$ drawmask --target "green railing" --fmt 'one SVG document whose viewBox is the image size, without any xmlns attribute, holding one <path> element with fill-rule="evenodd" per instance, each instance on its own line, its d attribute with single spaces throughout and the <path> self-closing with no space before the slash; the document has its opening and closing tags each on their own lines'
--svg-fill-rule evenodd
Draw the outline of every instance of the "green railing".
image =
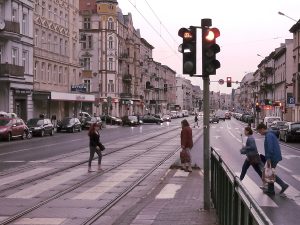
<svg viewBox="0 0 300 225">
<path fill-rule="evenodd" d="M 211 197 L 218 217 L 219 225 L 271 225 L 273 224 L 249 193 L 245 187 L 240 180 L 229 166 L 224 162 L 219 154 L 211 147 Z"/>
</svg>

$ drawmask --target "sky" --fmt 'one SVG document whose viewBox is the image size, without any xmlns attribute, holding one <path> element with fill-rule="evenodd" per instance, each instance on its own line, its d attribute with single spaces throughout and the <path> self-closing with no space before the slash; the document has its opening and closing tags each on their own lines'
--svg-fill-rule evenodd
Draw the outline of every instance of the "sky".
<svg viewBox="0 0 300 225">
<path fill-rule="evenodd" d="M 182 43 L 182 38 L 178 36 L 178 30 L 182 27 L 197 26 L 201 26 L 201 19 L 206 18 L 212 19 L 212 27 L 217 27 L 221 34 L 217 41 L 220 46 L 221 50 L 217 57 L 221 64 L 221 68 L 217 70 L 217 75 L 211 75 L 209 80 L 214 81 L 221 79 L 226 80 L 226 77 L 232 77 L 232 81 L 241 81 L 246 73 L 255 71 L 259 63 L 282 43 L 287 39 L 292 39 L 293 37 L 289 30 L 296 22 L 291 19 L 300 20 L 300 0 L 251 0 L 247 1 L 243 0 L 164 0 L 118 0 L 118 4 L 124 15 L 131 13 L 135 29 L 140 29 L 141 36 L 154 46 L 153 53 L 154 60 L 168 66 L 172 69 L 176 71 L 178 75 L 182 74 L 182 54 L 178 52 L 178 45 Z M 201 74 L 201 30 L 197 29 L 198 42 L 197 47 L 197 74 Z M 220 85 L 216 82 L 211 82 L 210 91 L 220 91 L 223 93 L 231 93 L 231 88 L 225 87 L 227 83 Z M 202 78 L 184 75 L 185 79 L 190 79 L 194 85 L 199 85 L 202 89 L 203 85 Z M 284 16 L 277 14 L 280 11 L 289 17 Z M 232 88 L 237 88 L 238 84 L 233 84 Z"/>
</svg>

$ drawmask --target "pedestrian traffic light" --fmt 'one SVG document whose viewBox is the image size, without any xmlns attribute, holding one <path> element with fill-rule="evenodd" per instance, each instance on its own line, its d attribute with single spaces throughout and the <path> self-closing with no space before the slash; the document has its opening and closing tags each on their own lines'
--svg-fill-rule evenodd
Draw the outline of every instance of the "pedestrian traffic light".
<svg viewBox="0 0 300 225">
<path fill-rule="evenodd" d="M 196 32 L 196 28 L 192 26 L 189 27 L 191 28 L 182 28 L 178 31 L 178 35 L 183 38 L 183 43 L 180 45 L 178 50 L 183 54 L 183 74 L 188 74 L 192 76 L 196 74 L 196 62 L 197 64 L 196 58 L 196 54 L 197 46 L 196 48 L 197 43 Z"/>
<path fill-rule="evenodd" d="M 231 77 L 227 77 L 226 81 L 227 83 L 227 87 L 231 87 L 232 86 L 232 82 Z"/>
<path fill-rule="evenodd" d="M 216 44 L 216 38 L 220 36 L 220 32 L 218 28 L 214 28 L 202 27 L 202 75 L 207 76 L 216 74 L 216 69 L 220 68 L 220 62 L 216 59 L 216 55 L 219 51 L 220 53 L 220 48 L 218 44 Z"/>
</svg>

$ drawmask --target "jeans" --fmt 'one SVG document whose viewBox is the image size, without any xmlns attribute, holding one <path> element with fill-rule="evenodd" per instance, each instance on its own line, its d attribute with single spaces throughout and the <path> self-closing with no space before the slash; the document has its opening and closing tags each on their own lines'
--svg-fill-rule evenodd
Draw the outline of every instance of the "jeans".
<svg viewBox="0 0 300 225">
<path fill-rule="evenodd" d="M 101 165 L 102 155 L 101 151 L 97 148 L 92 146 L 90 146 L 90 155 L 88 165 L 90 168 L 93 159 L 94 157 L 95 152 L 97 153 L 98 157 L 98 165 Z"/>
<path fill-rule="evenodd" d="M 240 180 L 243 180 L 245 176 L 247 171 L 251 164 L 250 163 L 248 159 L 245 159 L 244 163 L 242 167 L 242 171 L 240 175 Z M 261 163 L 257 164 L 253 164 L 252 166 L 256 172 L 261 178 L 262 176 L 262 172 L 263 164 Z"/>
</svg>

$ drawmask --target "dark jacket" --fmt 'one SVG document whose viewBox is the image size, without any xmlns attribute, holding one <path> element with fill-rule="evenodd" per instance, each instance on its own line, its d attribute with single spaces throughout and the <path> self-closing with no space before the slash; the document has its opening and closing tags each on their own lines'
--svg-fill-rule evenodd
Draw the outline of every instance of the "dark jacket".
<svg viewBox="0 0 300 225">
<path fill-rule="evenodd" d="M 193 147 L 192 130 L 188 125 L 187 127 L 183 127 L 181 133 L 181 145 L 183 149 L 188 148 L 192 149 L 191 148 Z"/>
<path fill-rule="evenodd" d="M 246 142 L 246 146 L 241 149 L 241 154 L 246 154 L 248 156 L 258 154 L 257 147 L 255 141 L 255 140 L 251 134 L 250 137 L 249 135 Z"/>
<path fill-rule="evenodd" d="M 282 160 L 282 157 L 280 148 L 278 140 L 274 133 L 270 131 L 268 131 L 265 136 L 264 146 L 265 152 L 265 156 L 266 160 L 270 160 L 277 163 Z"/>
<path fill-rule="evenodd" d="M 90 136 L 90 142 L 89 146 L 92 147 L 98 147 L 96 146 L 100 147 L 100 143 L 99 138 L 100 140 L 100 135 L 97 133 L 92 133 Z"/>
</svg>

